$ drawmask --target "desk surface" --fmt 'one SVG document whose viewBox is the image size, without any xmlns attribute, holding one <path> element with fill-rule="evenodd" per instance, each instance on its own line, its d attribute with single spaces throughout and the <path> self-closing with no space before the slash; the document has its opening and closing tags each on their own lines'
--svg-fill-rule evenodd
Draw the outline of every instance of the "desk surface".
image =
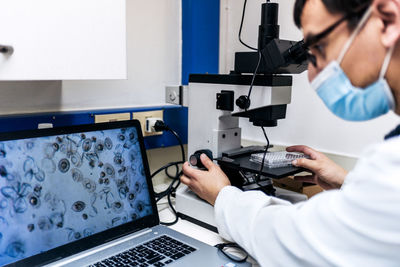
<svg viewBox="0 0 400 267">
<path fill-rule="evenodd" d="M 205 243 L 213 246 L 220 243 L 226 242 L 216 233 L 207 229 L 180 218 L 175 225 L 170 226 L 172 229 L 187 235 L 201 241 Z M 173 221 L 174 217 L 171 211 L 167 208 L 160 211 L 159 215 L 161 221 L 166 222 Z"/>
<path fill-rule="evenodd" d="M 196 239 L 212 246 L 221 243 L 228 242 L 223 239 L 216 233 L 207 229 L 185 220 L 179 219 L 175 225 L 169 226 L 172 229 Z M 160 210 L 159 215 L 161 221 L 166 222 L 173 221 L 175 218 L 173 214 L 169 208 L 164 208 Z M 249 257 L 249 262 L 251 262 L 253 267 L 259 266 L 255 261 L 255 260 Z"/>
</svg>

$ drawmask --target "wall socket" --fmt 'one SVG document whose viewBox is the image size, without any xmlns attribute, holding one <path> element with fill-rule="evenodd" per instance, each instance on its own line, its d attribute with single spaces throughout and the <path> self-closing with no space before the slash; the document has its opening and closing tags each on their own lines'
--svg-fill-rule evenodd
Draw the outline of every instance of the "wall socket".
<svg viewBox="0 0 400 267">
<path fill-rule="evenodd" d="M 163 132 L 156 132 L 150 133 L 145 131 L 146 119 L 151 118 L 161 118 L 163 121 L 163 110 L 155 110 L 157 111 L 138 112 L 132 113 L 132 118 L 140 121 L 143 136 L 147 136 L 162 135 Z"/>
</svg>

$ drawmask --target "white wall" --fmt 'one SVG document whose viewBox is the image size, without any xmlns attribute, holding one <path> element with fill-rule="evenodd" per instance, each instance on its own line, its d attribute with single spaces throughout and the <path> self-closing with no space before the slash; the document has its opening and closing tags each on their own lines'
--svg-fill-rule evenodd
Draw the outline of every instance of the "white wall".
<svg viewBox="0 0 400 267">
<path fill-rule="evenodd" d="M 306 73 L 294 76 L 293 86 L 292 103 L 288 105 L 287 118 L 278 122 L 278 127 L 267 129 L 271 142 L 280 145 L 306 144 L 321 151 L 350 156 L 359 156 L 365 147 L 369 144 L 381 141 L 386 133 L 400 123 L 400 119 L 392 113 L 369 122 L 357 123 L 346 122 L 332 115 L 308 84 Z M 221 0 L 221 24 L 220 73 L 228 73 L 234 66 L 234 52 L 247 50 L 239 42 L 237 37 L 240 23 L 243 1 L 231 0 Z M 250 0 L 247 5 L 245 21 L 242 32 L 242 39 L 252 46 L 256 46 L 261 14 L 261 4 L 264 0 Z M 281 39 L 300 40 L 302 36 L 301 32 L 295 27 L 292 17 L 293 0 L 283 0 L 279 2 L 280 6 L 279 19 Z M 241 125 L 243 129 L 243 138 L 260 141 L 264 140 L 261 129 L 256 128 L 242 118 Z"/>
<path fill-rule="evenodd" d="M 49 111 L 63 111 L 89 109 L 100 109 L 130 107 L 146 105 L 158 105 L 164 103 L 165 85 L 173 85 L 180 84 L 181 78 L 181 0 L 127 0 L 127 29 L 128 79 L 117 81 L 64 81 L 62 88 L 58 82 L 44 82 L 0 83 L 0 115 Z"/>
</svg>

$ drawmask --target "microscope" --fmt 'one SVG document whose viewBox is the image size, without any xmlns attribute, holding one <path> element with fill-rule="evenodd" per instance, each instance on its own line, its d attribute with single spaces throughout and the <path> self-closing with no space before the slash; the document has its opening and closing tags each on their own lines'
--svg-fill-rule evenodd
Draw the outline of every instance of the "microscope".
<svg viewBox="0 0 400 267">
<path fill-rule="evenodd" d="M 234 70 L 228 75 L 190 74 L 187 91 L 188 117 L 188 155 L 192 155 L 190 162 L 199 162 L 198 158 L 199 152 L 208 151 L 207 156 L 212 156 L 229 178 L 232 185 L 244 190 L 260 190 L 266 194 L 290 200 L 294 203 L 308 199 L 304 195 L 281 189 L 275 189 L 272 184 L 272 179 L 278 179 L 304 171 L 304 169 L 288 166 L 276 168 L 269 168 L 249 159 L 256 153 L 266 152 L 267 147 L 259 146 L 241 147 L 241 129 L 239 125 L 239 117 L 246 118 L 256 127 L 274 127 L 278 125 L 278 121 L 285 118 L 287 105 L 291 103 L 292 81 L 292 74 L 298 74 L 304 72 L 307 68 L 307 49 L 303 41 L 298 42 L 279 39 L 278 10 L 278 3 L 265 2 L 262 6 L 261 24 L 259 28 L 258 47 L 257 51 L 251 52 L 236 52 Z M 213 207 L 199 198 L 185 186 L 176 191 L 176 210 L 181 217 L 196 223 L 209 229 L 216 231 Z"/>
</svg>

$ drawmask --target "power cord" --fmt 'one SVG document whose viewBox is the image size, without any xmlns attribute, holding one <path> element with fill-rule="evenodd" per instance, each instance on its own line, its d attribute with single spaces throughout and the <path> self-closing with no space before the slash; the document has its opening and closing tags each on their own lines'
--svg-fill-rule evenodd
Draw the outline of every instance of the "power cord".
<svg viewBox="0 0 400 267">
<path fill-rule="evenodd" d="M 179 171 L 179 165 L 184 163 L 186 161 L 184 147 L 181 139 L 178 134 L 162 121 L 161 120 L 157 120 L 154 126 L 154 130 L 158 132 L 159 131 L 167 131 L 173 134 L 178 141 L 180 146 L 182 159 L 181 161 L 171 162 L 160 168 L 154 172 L 151 176 L 153 179 L 159 172 L 165 171 L 166 175 L 172 180 L 170 184 L 167 189 L 161 192 L 155 193 L 156 199 L 156 203 L 167 196 L 168 204 L 173 213 L 175 217 L 174 221 L 170 222 L 159 222 L 163 225 L 169 226 L 173 225 L 177 223 L 179 219 L 179 217 L 172 203 L 171 197 L 175 197 L 175 193 L 180 184 L 180 176 L 184 173 L 181 171 Z M 167 170 L 171 167 L 175 167 L 176 171 L 174 176 L 169 174 Z"/>
<path fill-rule="evenodd" d="M 250 108 L 251 102 L 250 97 L 251 95 L 257 73 L 261 63 L 263 56 L 261 52 L 260 47 L 256 48 L 250 46 L 243 42 L 241 38 L 241 34 L 244 20 L 247 3 L 247 0 L 244 0 L 244 2 L 241 20 L 239 31 L 238 38 L 241 44 L 252 50 L 254 50 L 258 52 L 258 61 L 255 69 L 253 74 L 249 90 L 247 96 L 245 95 L 241 96 L 236 100 L 236 104 L 241 108 L 245 110 L 245 113 L 247 113 L 249 106 Z M 269 2 L 269 0 L 266 1 Z"/>
<path fill-rule="evenodd" d="M 173 175 L 169 174 L 168 169 L 169 168 L 165 169 L 165 173 L 168 178 L 173 179 L 177 176 L 179 172 L 179 168 L 177 164 L 172 165 L 176 167 L 176 170 L 175 175 Z M 181 163 L 183 163 L 182 161 Z"/>
<path fill-rule="evenodd" d="M 244 19 L 246 6 L 247 4 L 247 0 L 245 0 L 244 3 L 242 17 L 241 23 L 239 31 L 239 40 L 242 44 L 251 49 L 259 51 L 258 52 L 258 61 L 255 69 L 253 75 L 248 93 L 247 97 L 248 105 L 246 105 L 245 110 L 246 114 L 248 111 L 248 107 L 250 107 L 251 100 L 250 99 L 255 80 L 263 56 L 259 48 L 257 49 L 251 47 L 242 42 L 241 37 L 241 33 Z M 261 187 L 259 183 L 264 165 L 266 154 L 267 154 L 270 143 L 264 128 L 265 127 L 261 126 L 264 136 L 267 142 L 267 145 L 264 150 L 264 153 L 262 161 L 259 172 L 255 177 L 256 184 L 260 186 Z M 267 0 L 268 3 L 271 0 Z"/>
<path fill-rule="evenodd" d="M 154 126 L 155 131 L 168 131 L 172 133 L 175 136 L 179 143 L 181 150 L 182 157 L 182 161 L 185 161 L 185 154 L 183 144 L 181 139 L 178 134 L 167 125 L 161 120 L 157 120 Z"/>
<path fill-rule="evenodd" d="M 265 130 L 263 126 L 261 126 L 261 128 L 263 132 L 265 139 L 266 137 L 267 144 L 264 150 L 263 158 L 261 164 L 259 172 L 255 177 L 256 184 L 261 187 L 263 186 L 259 184 L 259 183 L 264 165 L 266 154 L 267 154 L 270 143 L 267 135 Z"/>
<path fill-rule="evenodd" d="M 252 80 L 250 86 L 247 97 L 247 99 L 249 106 L 247 107 L 246 105 L 245 112 L 246 113 L 248 113 L 248 107 L 249 107 L 251 102 L 250 99 L 250 98 L 254 84 L 255 79 L 257 75 L 258 70 L 262 59 L 262 54 L 259 50 L 258 52 L 258 62 L 255 70 L 253 74 Z M 265 148 L 263 157 L 261 165 L 259 172 L 255 177 L 255 181 L 258 186 L 262 187 L 259 183 L 259 182 L 262 172 L 264 165 L 266 153 L 267 153 L 270 143 L 264 128 L 265 127 L 261 126 L 264 136 L 265 137 L 267 142 L 267 146 Z"/>
<path fill-rule="evenodd" d="M 178 176 L 173 180 L 167 190 L 163 191 L 164 192 L 159 193 L 159 197 L 156 199 L 156 203 L 166 196 L 168 201 L 169 206 L 173 213 L 175 217 L 174 221 L 170 222 L 160 222 L 160 224 L 164 225 L 169 226 L 173 225 L 177 223 L 179 219 L 179 217 L 174 207 L 173 206 L 171 198 L 174 193 L 175 193 L 181 182 L 180 183 L 180 179 L 179 179 L 182 174 L 180 171 L 179 176 Z M 176 186 L 175 184 L 176 182 Z"/>
<path fill-rule="evenodd" d="M 244 0 L 244 4 L 242 14 L 241 23 L 240 25 L 238 37 L 241 44 L 248 48 L 252 50 L 256 50 L 256 51 L 259 49 L 255 48 L 254 48 L 248 45 L 242 41 L 241 36 L 242 29 L 244 21 L 245 13 L 247 2 L 247 0 Z"/>
<path fill-rule="evenodd" d="M 252 80 L 250 86 L 247 97 L 249 104 L 250 106 L 250 98 L 254 84 L 256 76 L 257 76 L 257 74 L 262 58 L 262 54 L 259 50 L 258 52 L 258 64 L 257 62 L 256 68 L 253 74 Z M 247 112 L 247 108 L 245 108 L 246 113 Z"/>
</svg>

